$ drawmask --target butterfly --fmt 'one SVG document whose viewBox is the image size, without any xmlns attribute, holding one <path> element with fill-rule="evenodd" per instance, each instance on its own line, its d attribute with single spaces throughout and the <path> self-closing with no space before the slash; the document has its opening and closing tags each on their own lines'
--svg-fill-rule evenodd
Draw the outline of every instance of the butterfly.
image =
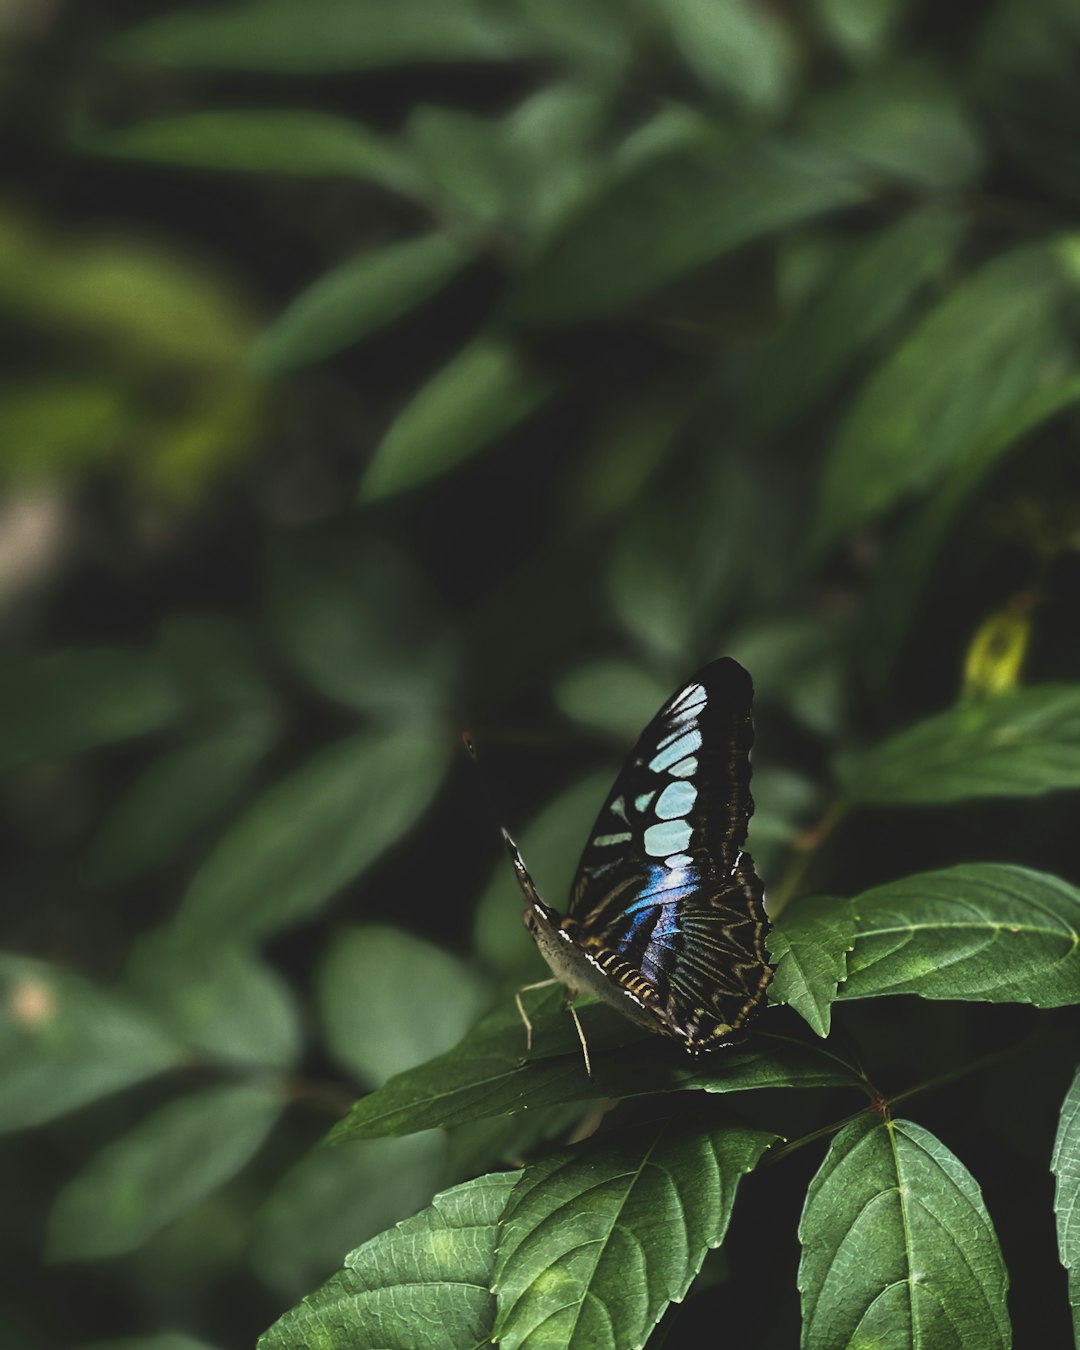
<svg viewBox="0 0 1080 1350">
<path fill-rule="evenodd" d="M 555 977 L 527 988 L 563 982 L 590 1072 L 588 1049 L 570 999 L 576 994 L 593 993 L 646 1030 L 678 1041 L 692 1055 L 740 1040 L 743 1028 L 762 1003 L 772 974 L 763 942 L 768 928 L 762 885 L 743 846 L 752 812 L 749 755 L 753 740 L 751 676 L 735 661 L 724 657 L 706 666 L 666 702 L 640 736 L 602 807 L 578 867 L 565 916 L 541 899 L 512 838 L 503 831 L 525 902 L 523 920 Z M 517 1001 L 531 1043 L 531 1026 L 519 995 Z"/>
</svg>

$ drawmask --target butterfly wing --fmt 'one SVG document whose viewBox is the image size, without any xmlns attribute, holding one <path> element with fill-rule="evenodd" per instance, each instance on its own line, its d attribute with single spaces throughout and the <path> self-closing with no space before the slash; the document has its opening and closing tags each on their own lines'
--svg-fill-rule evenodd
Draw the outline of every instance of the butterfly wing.
<svg viewBox="0 0 1080 1350">
<path fill-rule="evenodd" d="M 662 1030 L 698 1050 L 728 1042 L 760 1003 L 771 975 L 763 943 L 767 928 L 762 886 L 743 847 L 752 810 L 749 753 L 753 740 L 751 679 L 739 664 L 726 657 L 704 668 L 668 701 L 644 731 L 601 810 L 580 863 L 563 926 L 573 941 L 590 953 L 644 978 L 657 994 L 654 1005 Z"/>
</svg>

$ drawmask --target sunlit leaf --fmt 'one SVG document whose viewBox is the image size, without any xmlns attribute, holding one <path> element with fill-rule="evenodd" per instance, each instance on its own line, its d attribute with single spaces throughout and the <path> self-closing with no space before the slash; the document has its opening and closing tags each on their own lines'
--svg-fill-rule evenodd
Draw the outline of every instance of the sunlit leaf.
<svg viewBox="0 0 1080 1350">
<path fill-rule="evenodd" d="M 307 288 L 262 332 L 251 350 L 251 367 L 260 375 L 271 377 L 322 360 L 410 312 L 449 281 L 469 261 L 466 252 L 441 235 L 425 235 L 365 251 L 330 270 Z"/>
<path fill-rule="evenodd" d="M 129 1000 L 99 988 L 82 977 L 35 960 L 4 953 L 0 958 L 0 985 L 3 1001 L 0 1023 L 0 1130 L 12 1130 L 40 1124 L 183 1062 L 186 1051 L 148 1013 Z"/>
<path fill-rule="evenodd" d="M 1007 1277 L 996 1237 L 976 1182 L 954 1155 L 926 1130 L 911 1122 L 864 1115 L 839 1132 L 809 1189 L 799 1231 L 803 1251 L 798 1280 L 802 1297 L 804 1350 L 835 1350 L 839 1346 L 902 1345 L 917 1350 L 938 1350 L 945 1346 L 979 1346 L 981 1350 L 1009 1350 L 1011 1335 L 1006 1305 Z"/>
<path fill-rule="evenodd" d="M 525 1347 L 589 1347 L 593 1350 L 613 1350 L 642 1345 L 670 1301 L 683 1299 L 708 1250 L 720 1245 L 726 1232 L 738 1184 L 775 1140 L 774 1135 L 735 1126 L 708 1130 L 683 1125 L 676 1119 L 595 1137 L 580 1147 L 527 1166 L 509 1199 L 501 1226 L 494 1280 L 499 1309 L 493 1338 L 509 1350 Z"/>
<path fill-rule="evenodd" d="M 831 1005 L 836 997 L 838 985 L 846 979 L 848 971 L 848 954 L 855 947 L 856 931 L 855 909 L 852 902 L 829 897 L 807 897 L 792 905 L 776 920 L 767 938 L 769 954 L 775 965 L 775 974 L 769 989 L 769 1002 L 791 1005 L 819 1036 L 828 1036 L 831 1020 Z"/>
<path fill-rule="evenodd" d="M 474 1023 L 486 1003 L 484 984 L 465 964 L 447 952 L 400 929 L 374 923 L 336 933 L 318 971 L 317 996 L 328 1049 L 342 1066 L 373 1085 L 451 1049 Z"/>
<path fill-rule="evenodd" d="M 1024 611 L 1009 607 L 994 613 L 982 623 L 972 638 L 965 654 L 963 692 L 965 698 L 979 699 L 999 696 L 1017 688 L 1021 669 L 1030 639 L 1032 625 L 1030 616 Z"/>
<path fill-rule="evenodd" d="M 360 486 L 362 500 L 371 501 L 416 487 L 458 466 L 533 412 L 554 392 L 553 380 L 528 368 L 526 361 L 500 338 L 481 336 L 457 353 L 448 364 L 425 384 L 399 414 L 377 448 Z"/>
<path fill-rule="evenodd" d="M 60 1192 L 50 1216 L 48 1251 L 56 1261 L 97 1259 L 133 1250 L 160 1228 L 187 1211 L 244 1167 L 266 1138 L 283 1106 L 279 1093 L 271 1088 L 243 1087 L 208 1088 L 167 1105 L 102 1151 Z"/>
<path fill-rule="evenodd" d="M 329 746 L 269 790 L 230 828 L 194 878 L 177 919 L 179 930 L 192 935 L 228 934 L 233 941 L 271 932 L 304 918 L 378 859 L 413 827 L 440 787 L 452 747 L 444 734 L 408 730 L 386 733 L 364 732 Z"/>
<path fill-rule="evenodd" d="M 7 656 L 0 664 L 0 769 L 46 756 L 69 754 L 142 736 L 171 726 L 183 710 L 182 694 L 171 672 L 157 659 L 142 652 L 87 648 L 30 656 Z"/>
<path fill-rule="evenodd" d="M 251 1256 L 256 1271 L 267 1285 L 288 1298 L 298 1299 L 338 1269 L 351 1249 L 423 1208 L 445 1177 L 447 1144 L 441 1132 L 430 1132 L 393 1140 L 361 1141 L 333 1149 L 316 1149 L 300 1160 L 273 1189 L 255 1217 Z"/>
<path fill-rule="evenodd" d="M 358 1344 L 400 1346 L 415 1344 L 418 1325 L 423 1327 L 423 1344 L 430 1350 L 467 1350 L 488 1344 L 495 1314 L 495 1296 L 490 1292 L 500 1218 L 518 1177 L 517 1173 L 487 1175 L 441 1193 L 428 1209 L 376 1237 L 350 1254 L 342 1270 L 278 1321 L 259 1339 L 258 1350 L 295 1350 L 303 1344 L 325 1350 L 353 1350 Z"/>
<path fill-rule="evenodd" d="M 417 724 L 437 719 L 452 702 L 458 657 L 432 585 L 406 552 L 372 536 L 360 539 L 337 536 L 323 530 L 280 540 L 270 555 L 266 593 L 267 619 L 278 648 L 297 674 L 322 696 L 364 712 Z"/>
<path fill-rule="evenodd" d="M 970 864 L 911 876 L 864 892 L 855 899 L 856 941 L 840 997 L 857 998 L 910 992 L 929 998 L 1031 1003 L 1042 1008 L 1080 1003 L 1080 891 L 1057 877 L 1007 864 Z"/>
<path fill-rule="evenodd" d="M 926 719 L 841 764 L 842 793 L 853 802 L 884 804 L 952 802 L 983 796 L 1017 797 L 1038 795 L 1059 789 L 1080 787 L 1080 685 L 1046 684 L 1021 689 L 981 703 L 965 703 Z"/>
<path fill-rule="evenodd" d="M 849 364 L 864 357 L 870 345 L 895 323 L 921 291 L 943 274 L 961 238 L 964 222 L 958 214 L 942 206 L 904 214 L 896 224 L 875 234 L 852 253 L 845 253 L 806 305 L 794 314 L 765 354 L 751 408 L 759 426 L 768 429 L 795 418 L 827 394 Z"/>
<path fill-rule="evenodd" d="M 957 288 L 931 312 L 868 382 L 846 416 L 825 462 L 813 538 L 819 550 L 887 510 L 903 498 L 931 486 L 961 461 L 1025 400 L 1061 359 L 1059 313 L 1069 280 L 1062 250 L 1035 244 L 1000 255 Z"/>
<path fill-rule="evenodd" d="M 303 110 L 242 110 L 188 113 L 142 122 L 118 131 L 102 131 L 86 126 L 76 130 L 76 146 L 99 154 L 193 168 L 306 176 L 337 175 L 367 179 L 395 188 L 409 188 L 413 183 L 407 163 L 393 147 L 362 125 L 330 114 Z"/>
<path fill-rule="evenodd" d="M 674 153 L 646 162 L 569 222 L 514 287 L 507 302 L 514 316 L 533 323 L 566 323 L 616 311 L 749 241 L 862 199 L 865 190 L 836 159 L 823 159 L 818 149 L 804 145 L 762 143 L 744 152 L 724 153 L 716 144 L 696 153 Z"/>
<path fill-rule="evenodd" d="M 526 1055 L 524 1028 L 513 1006 L 487 1018 L 448 1054 L 390 1079 L 381 1089 L 361 1099 L 328 1136 L 332 1142 L 397 1135 L 440 1126 L 447 1128 L 485 1117 L 513 1114 L 556 1103 L 687 1090 L 721 1094 L 767 1088 L 862 1087 L 862 1079 L 851 1067 L 824 1050 L 758 1032 L 747 1046 L 730 1047 L 692 1061 L 678 1047 L 642 1032 L 605 1006 L 587 1006 L 578 1011 L 590 1050 L 593 1075 L 587 1075 L 573 1022 L 561 1007 L 561 995 L 551 994 L 529 1003 L 534 1030 L 533 1049 Z"/>
<path fill-rule="evenodd" d="M 297 1060 L 300 1048 L 300 1013 L 287 983 L 249 951 L 217 941 L 205 944 L 183 942 L 167 929 L 142 936 L 132 951 L 126 970 L 127 986 L 184 1045 L 212 1062 L 243 1063 L 287 1068 Z"/>
<path fill-rule="evenodd" d="M 1051 1164 L 1056 1180 L 1054 1209 L 1057 1217 L 1057 1233 L 1060 1258 L 1068 1273 L 1070 1305 L 1072 1309 L 1075 1337 L 1080 1345 L 1080 1071 L 1071 1084 L 1063 1104 Z"/>
<path fill-rule="evenodd" d="M 87 866 L 91 881 L 103 885 L 117 884 L 176 861 L 181 848 L 201 828 L 222 814 L 243 790 L 272 743 L 273 729 L 260 719 L 254 718 L 231 725 L 164 753 L 129 787 L 107 816 L 92 843 Z"/>
<path fill-rule="evenodd" d="M 441 0 L 398 0 L 390 5 L 369 0 L 309 0 L 300 10 L 287 0 L 240 0 L 231 4 L 190 5 L 156 17 L 113 40 L 110 53 L 126 61 L 178 67 L 264 71 L 300 74 L 370 69 L 423 62 L 438 63 L 497 59 L 515 54 L 514 37 L 505 26 L 478 5 L 460 0 L 449 6 Z"/>
</svg>

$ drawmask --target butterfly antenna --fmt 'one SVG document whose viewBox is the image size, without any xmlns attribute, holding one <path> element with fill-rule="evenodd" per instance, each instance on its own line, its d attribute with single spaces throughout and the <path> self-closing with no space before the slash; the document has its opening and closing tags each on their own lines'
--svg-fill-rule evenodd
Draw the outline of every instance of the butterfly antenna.
<svg viewBox="0 0 1080 1350">
<path fill-rule="evenodd" d="M 501 823 L 490 783 L 485 774 L 481 771 L 480 780 L 490 814 L 496 822 L 506 846 L 520 888 L 525 899 L 531 904 L 539 902 L 540 898 L 533 881 L 524 863 L 519 849 L 506 827 Z M 467 731 L 462 731 L 462 740 L 469 755 L 475 765 L 480 768 L 479 757 L 471 734 Z"/>
</svg>

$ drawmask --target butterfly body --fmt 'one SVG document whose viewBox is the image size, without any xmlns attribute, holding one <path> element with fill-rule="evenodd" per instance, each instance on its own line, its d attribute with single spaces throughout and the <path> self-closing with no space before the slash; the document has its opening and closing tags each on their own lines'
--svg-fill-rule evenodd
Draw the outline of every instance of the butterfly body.
<svg viewBox="0 0 1080 1350">
<path fill-rule="evenodd" d="M 771 975 L 764 944 L 767 928 L 762 885 L 743 846 L 754 805 L 749 791 L 752 687 L 748 674 L 727 657 L 704 668 L 666 703 L 642 734 L 602 808 L 579 866 L 565 917 L 541 900 L 513 842 L 506 837 L 526 902 L 523 919 L 552 972 L 572 993 L 593 993 L 645 1029 L 678 1041 L 692 1054 L 733 1043 L 763 1001 Z"/>
</svg>

